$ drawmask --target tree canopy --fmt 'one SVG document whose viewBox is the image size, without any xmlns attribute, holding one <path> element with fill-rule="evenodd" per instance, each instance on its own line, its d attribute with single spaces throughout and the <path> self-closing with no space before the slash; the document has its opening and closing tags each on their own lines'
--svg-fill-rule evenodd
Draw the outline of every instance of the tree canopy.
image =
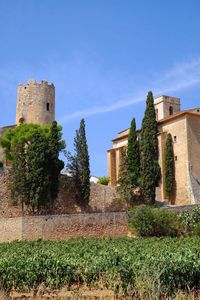
<svg viewBox="0 0 200 300">
<path fill-rule="evenodd" d="M 170 200 L 173 195 L 175 186 L 175 169 L 174 158 L 173 143 L 171 134 L 169 133 L 167 136 L 165 148 L 165 176 L 164 174 L 165 182 L 165 190 L 168 196 L 169 200 Z"/>
<path fill-rule="evenodd" d="M 127 156 L 127 167 L 130 178 L 130 181 L 133 187 L 136 186 L 138 186 L 139 182 L 140 172 L 140 162 L 139 143 L 137 137 L 136 131 L 136 127 L 135 118 L 133 118 L 131 122 L 131 125 L 128 137 Z"/>
<path fill-rule="evenodd" d="M 85 129 L 85 121 L 83 118 L 80 122 L 80 126 L 78 130 L 76 130 L 76 135 L 74 141 L 74 155 L 72 155 L 69 151 L 68 154 L 68 164 L 67 166 L 68 170 L 72 177 L 73 185 L 75 193 L 77 203 L 81 205 L 81 206 L 85 206 L 89 203 L 90 191 L 90 172 L 89 157 L 88 148 Z"/>
<path fill-rule="evenodd" d="M 144 201 L 149 204 L 153 204 L 155 201 L 155 189 L 157 185 L 161 175 L 160 168 L 158 162 L 158 150 L 157 131 L 157 127 L 156 114 L 154 106 L 154 101 L 152 92 L 148 92 L 146 103 L 146 108 L 143 120 L 142 121 L 142 125 L 140 145 L 141 153 L 141 169 L 142 189 L 142 193 Z"/>
<path fill-rule="evenodd" d="M 36 208 L 39 211 L 40 206 L 44 205 L 56 198 L 58 191 L 58 183 L 60 171 L 63 167 L 63 162 L 59 160 L 59 152 L 65 148 L 65 143 L 62 139 L 62 127 L 58 126 L 56 122 L 53 122 L 52 125 L 46 125 L 42 126 L 33 124 L 23 124 L 14 128 L 9 129 L 5 131 L 0 141 L 1 146 L 5 149 L 6 158 L 12 162 L 11 167 L 11 188 L 14 199 L 21 202 L 23 207 L 24 204 L 31 206 L 34 214 Z"/>
</svg>

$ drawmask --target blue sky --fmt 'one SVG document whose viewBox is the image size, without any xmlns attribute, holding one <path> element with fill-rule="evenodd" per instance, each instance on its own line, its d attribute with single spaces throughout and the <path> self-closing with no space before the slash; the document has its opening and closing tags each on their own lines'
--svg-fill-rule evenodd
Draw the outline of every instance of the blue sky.
<svg viewBox="0 0 200 300">
<path fill-rule="evenodd" d="M 73 150 L 73 139 L 82 117 L 86 118 L 87 134 L 90 155 L 91 171 L 93 175 L 101 176 L 107 174 L 107 163 L 106 152 L 111 146 L 111 139 L 115 137 L 117 132 L 129 127 L 132 117 L 136 117 L 137 126 L 139 129 L 145 106 L 145 98 L 148 90 L 152 90 L 155 96 L 165 94 L 180 97 L 182 101 L 182 109 L 196 106 L 200 106 L 200 20 L 199 16 L 200 4 L 199 0 L 170 0 L 166 1 L 156 0 L 29 0 L 0 0 L 0 125 L 6 125 L 15 123 L 15 118 L 17 87 L 18 83 L 26 83 L 29 79 L 46 80 L 55 84 L 56 90 L 56 118 L 63 126 L 63 134 L 69 150 Z"/>
</svg>

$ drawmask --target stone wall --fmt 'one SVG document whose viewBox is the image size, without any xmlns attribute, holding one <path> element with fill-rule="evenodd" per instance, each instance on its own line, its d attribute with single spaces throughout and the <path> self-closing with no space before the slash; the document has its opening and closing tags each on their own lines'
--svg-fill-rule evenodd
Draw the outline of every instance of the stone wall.
<svg viewBox="0 0 200 300">
<path fill-rule="evenodd" d="M 199 159 L 200 139 L 200 119 L 198 118 L 194 115 L 195 116 L 189 116 L 187 117 L 187 121 L 188 149 L 188 181 L 190 181 L 190 185 L 191 191 L 190 191 L 192 202 L 193 203 L 200 203 L 200 166 Z"/>
<path fill-rule="evenodd" d="M 167 122 L 160 122 L 158 127 L 159 131 L 159 135 L 158 139 L 159 145 L 159 163 L 161 167 L 161 173 L 164 174 L 165 149 L 165 144 L 167 133 L 171 133 L 173 141 L 173 145 L 175 161 L 175 187 L 174 198 L 171 204 L 180 205 L 184 205 L 191 204 L 191 199 L 190 195 L 188 191 L 188 178 L 187 174 L 188 166 L 188 162 L 187 139 L 187 124 L 185 115 L 178 118 L 180 119 L 172 119 Z M 166 200 L 165 189 L 165 184 L 164 179 L 161 183 L 162 199 L 158 200 Z"/>
<path fill-rule="evenodd" d="M 63 175 L 60 180 L 60 190 L 59 194 L 52 211 L 50 212 L 53 214 L 72 214 L 84 212 L 104 212 L 121 211 L 125 210 L 125 205 L 117 200 L 117 196 L 115 188 L 110 186 L 105 186 L 91 183 L 91 191 L 89 205 L 83 209 L 79 206 L 76 203 L 73 192 L 70 187 L 71 187 L 70 178 Z M 9 175 L 6 173 L 0 173 L 0 217 L 18 217 L 22 215 L 21 205 L 14 205 L 11 199 L 9 184 Z M 30 215 L 31 213 L 28 208 L 25 208 L 24 215 Z M 44 209 L 40 214 L 49 214 L 48 209 Z"/>
<path fill-rule="evenodd" d="M 166 206 L 162 207 L 165 208 L 165 209 L 179 213 L 184 212 L 189 212 L 193 210 L 195 208 L 199 208 L 200 206 L 199 204 L 191 204 L 193 205 L 188 205 L 172 206 Z"/>
<path fill-rule="evenodd" d="M 0 238 L 0 242 L 7 242 L 15 240 L 35 240 L 39 239 L 50 240 L 66 239 L 74 237 L 87 237 L 91 238 L 110 237 L 115 237 L 126 236 L 128 232 L 127 225 L 127 214 L 124 212 L 111 212 L 109 213 L 86 213 L 82 214 L 60 215 L 32 216 L 9 218 L 0 218 L 0 229 L 1 233 Z"/>
<path fill-rule="evenodd" d="M 8 173 L 2 172 L 4 173 L 0 173 L 0 217 L 10 217 L 21 216 L 21 207 L 13 204 L 11 200 L 11 194 L 9 184 L 9 177 Z"/>
</svg>

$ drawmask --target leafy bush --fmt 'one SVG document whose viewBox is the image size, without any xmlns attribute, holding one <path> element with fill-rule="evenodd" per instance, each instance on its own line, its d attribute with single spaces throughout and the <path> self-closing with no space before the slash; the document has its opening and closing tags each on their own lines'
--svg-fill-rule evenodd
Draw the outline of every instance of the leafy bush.
<svg viewBox="0 0 200 300">
<path fill-rule="evenodd" d="M 107 185 L 109 184 L 109 178 L 104 176 L 103 177 L 99 177 L 97 184 L 98 182 L 98 184 Z"/>
<path fill-rule="evenodd" d="M 193 231 L 193 229 L 196 225 L 200 223 L 200 207 L 196 207 L 189 211 L 185 211 L 180 213 L 179 215 L 179 219 L 181 223 L 182 223 L 185 228 L 185 231 L 189 233 Z"/>
<path fill-rule="evenodd" d="M 154 208 L 147 206 L 142 205 L 134 209 L 129 210 L 129 224 L 131 229 L 137 234 L 144 237 L 157 236 L 157 237 L 164 236 L 179 236 L 182 232 L 182 228 L 181 223 L 177 221 L 177 214 L 162 208 Z"/>
<path fill-rule="evenodd" d="M 192 235 L 195 235 L 200 236 L 200 223 L 195 225 L 194 224 L 192 231 Z"/>
</svg>

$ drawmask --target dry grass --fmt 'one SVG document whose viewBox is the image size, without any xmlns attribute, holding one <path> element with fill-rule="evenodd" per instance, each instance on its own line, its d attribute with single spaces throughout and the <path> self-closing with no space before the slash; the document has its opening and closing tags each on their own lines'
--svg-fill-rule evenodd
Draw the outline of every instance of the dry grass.
<svg viewBox="0 0 200 300">
<path fill-rule="evenodd" d="M 47 299 L 70 300 L 114 300 L 200 300 L 200 292 L 194 292 L 186 293 L 182 291 L 177 291 L 175 295 L 170 297 L 166 295 L 151 290 L 148 286 L 139 286 L 133 290 L 127 291 L 127 294 L 125 295 L 120 291 L 116 294 L 111 290 L 105 289 L 99 290 L 101 289 L 95 289 L 81 288 L 68 291 L 66 287 L 60 290 L 53 291 L 47 288 L 42 290 L 38 288 L 38 291 L 27 293 L 12 291 L 8 297 L 4 292 L 0 292 L 0 300 L 15 300 L 28 299 L 32 300 L 33 299 L 38 300 Z"/>
</svg>

